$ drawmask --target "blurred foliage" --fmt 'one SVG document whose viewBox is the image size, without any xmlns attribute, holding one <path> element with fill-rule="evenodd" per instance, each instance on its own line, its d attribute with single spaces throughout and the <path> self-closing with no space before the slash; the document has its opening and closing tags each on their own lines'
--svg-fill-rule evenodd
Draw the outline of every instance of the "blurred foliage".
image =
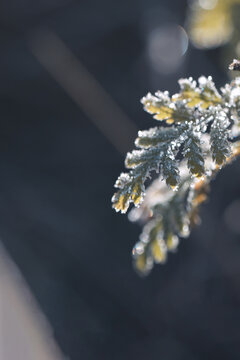
<svg viewBox="0 0 240 360">
<path fill-rule="evenodd" d="M 198 49 L 210 49 L 225 45 L 224 46 L 220 56 L 219 61 L 225 70 L 225 64 L 230 62 L 234 58 L 240 58 L 240 0 L 192 0 L 190 4 L 186 24 L 191 41 Z M 234 78 L 236 75 L 229 71 L 230 78 Z"/>
<path fill-rule="evenodd" d="M 135 144 L 140 150 L 134 150 L 126 156 L 125 165 L 129 172 L 121 174 L 116 182 L 115 186 L 118 190 L 112 198 L 113 206 L 116 211 L 126 212 L 132 202 L 137 208 L 130 211 L 130 220 L 139 221 L 144 225 L 140 240 L 133 249 L 133 258 L 136 269 L 142 274 L 147 274 L 152 268 L 154 263 L 165 263 L 168 251 L 175 251 L 180 237 L 188 237 L 191 227 L 199 223 L 198 211 L 201 204 L 206 200 L 210 182 L 221 168 L 239 155 L 240 145 L 240 124 L 239 120 L 240 110 L 240 77 L 225 85 L 219 93 L 211 77 L 202 77 L 198 78 L 198 83 L 191 78 L 179 80 L 180 89 L 179 93 L 172 96 L 167 92 L 158 91 L 153 95 L 149 93 L 141 101 L 145 110 L 160 122 L 160 126 L 144 131 L 139 131 Z M 145 180 L 152 177 L 153 170 L 160 175 L 145 191 Z"/>
<path fill-rule="evenodd" d="M 190 36 L 192 41 L 196 47 L 201 48 L 211 48 L 219 46 L 224 44 L 228 42 L 231 38 L 235 30 L 234 17 L 235 5 L 240 5 L 240 0 L 197 0 L 192 2 L 190 6 L 189 14 L 187 22 Z"/>
</svg>

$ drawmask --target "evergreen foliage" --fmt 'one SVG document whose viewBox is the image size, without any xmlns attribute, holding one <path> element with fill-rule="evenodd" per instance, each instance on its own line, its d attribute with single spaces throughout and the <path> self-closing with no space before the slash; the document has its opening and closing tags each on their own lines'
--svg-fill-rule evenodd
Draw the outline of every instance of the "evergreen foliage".
<svg viewBox="0 0 240 360">
<path fill-rule="evenodd" d="M 130 212 L 130 220 L 139 221 L 144 224 L 143 231 L 138 242 L 133 249 L 133 257 L 136 268 L 141 274 L 147 274 L 151 269 L 154 263 L 162 263 L 166 261 L 168 251 L 175 251 L 180 237 L 187 237 L 193 225 L 199 223 L 198 213 L 199 205 L 206 200 L 210 181 L 221 168 L 232 160 L 239 154 L 240 144 L 238 137 L 240 133 L 240 124 L 239 120 L 240 108 L 240 78 L 237 78 L 218 92 L 211 77 L 203 77 L 198 78 L 198 83 L 191 78 L 179 80 L 180 89 L 179 93 L 172 96 L 167 92 L 158 91 L 153 95 L 149 93 L 141 100 L 145 110 L 149 113 L 159 122 L 159 126 L 143 131 L 139 131 L 135 144 L 138 149 L 126 155 L 125 165 L 129 172 L 121 174 L 114 185 L 118 189 L 112 199 L 114 210 L 126 213 L 131 203 L 138 207 Z M 154 171 L 159 177 L 145 191 L 145 180 L 152 177 Z"/>
</svg>

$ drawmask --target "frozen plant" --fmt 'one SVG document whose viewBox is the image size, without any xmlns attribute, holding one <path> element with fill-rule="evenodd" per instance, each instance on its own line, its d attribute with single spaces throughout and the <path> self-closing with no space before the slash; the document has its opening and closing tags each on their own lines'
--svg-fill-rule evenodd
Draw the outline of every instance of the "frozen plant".
<svg viewBox="0 0 240 360">
<path fill-rule="evenodd" d="M 154 263 L 164 263 L 167 257 L 167 253 L 176 249 L 180 238 L 189 236 L 191 227 L 199 223 L 198 211 L 200 204 L 206 200 L 210 181 L 222 167 L 232 161 L 240 152 L 240 77 L 236 79 L 218 91 L 211 77 L 201 76 L 196 83 L 192 78 L 179 80 L 180 91 L 171 97 L 167 91 L 163 92 L 159 91 L 153 95 L 149 93 L 141 100 L 145 110 L 152 115 L 159 125 L 148 130 L 139 131 L 135 144 L 138 150 L 134 150 L 126 155 L 125 166 L 129 171 L 120 175 L 115 184 L 117 191 L 112 198 L 113 208 L 125 214 L 132 202 L 135 206 L 129 214 L 130 221 L 139 221 L 143 226 L 143 230 L 139 240 L 133 249 L 133 258 L 135 266 L 139 273 L 146 274 L 152 269 Z M 152 178 L 154 172 L 159 175 L 145 191 L 145 181 Z"/>
</svg>

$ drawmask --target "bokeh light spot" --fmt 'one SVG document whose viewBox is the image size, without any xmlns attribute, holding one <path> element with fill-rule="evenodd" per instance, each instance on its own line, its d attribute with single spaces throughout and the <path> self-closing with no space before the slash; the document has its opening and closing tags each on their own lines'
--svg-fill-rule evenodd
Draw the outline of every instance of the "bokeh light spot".
<svg viewBox="0 0 240 360">
<path fill-rule="evenodd" d="M 187 52 L 189 42 L 187 33 L 181 26 L 174 24 L 167 24 L 167 25 L 155 28 L 149 35 L 148 42 L 148 47 L 147 49 L 150 62 L 155 71 L 162 73 L 170 73 L 175 72 L 182 62 L 182 56 Z"/>
</svg>

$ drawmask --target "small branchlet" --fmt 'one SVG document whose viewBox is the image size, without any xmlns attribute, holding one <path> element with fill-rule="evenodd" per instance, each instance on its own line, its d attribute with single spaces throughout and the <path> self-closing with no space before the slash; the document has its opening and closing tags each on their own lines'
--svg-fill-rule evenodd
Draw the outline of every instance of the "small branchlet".
<svg viewBox="0 0 240 360">
<path fill-rule="evenodd" d="M 234 61 L 229 65 L 229 70 L 234 71 L 240 71 L 240 61 L 236 59 L 232 60 Z"/>
<path fill-rule="evenodd" d="M 240 141 L 232 141 L 240 136 L 240 124 L 239 120 L 240 108 L 240 78 L 237 78 L 218 92 L 211 77 L 199 77 L 198 83 L 191 78 L 179 80 L 180 89 L 179 93 L 172 96 L 167 92 L 158 91 L 153 95 L 149 93 L 141 101 L 145 110 L 160 122 L 159 126 L 143 131 L 139 131 L 135 144 L 138 149 L 127 154 L 125 165 L 129 172 L 121 174 L 116 182 L 115 186 L 118 190 L 112 198 L 113 206 L 116 211 L 126 212 L 132 202 L 137 208 L 130 211 L 130 220 L 139 221 L 145 225 L 139 241 L 133 249 L 133 256 L 135 267 L 140 273 L 145 274 L 150 271 L 154 263 L 165 263 L 168 251 L 174 251 L 178 244 L 179 238 L 188 236 L 191 228 L 199 222 L 198 213 L 199 205 L 206 200 L 209 184 L 219 169 L 231 161 L 239 154 Z M 145 191 L 145 182 L 147 178 L 151 178 L 153 170 L 159 174 L 159 179 L 155 180 Z"/>
</svg>

